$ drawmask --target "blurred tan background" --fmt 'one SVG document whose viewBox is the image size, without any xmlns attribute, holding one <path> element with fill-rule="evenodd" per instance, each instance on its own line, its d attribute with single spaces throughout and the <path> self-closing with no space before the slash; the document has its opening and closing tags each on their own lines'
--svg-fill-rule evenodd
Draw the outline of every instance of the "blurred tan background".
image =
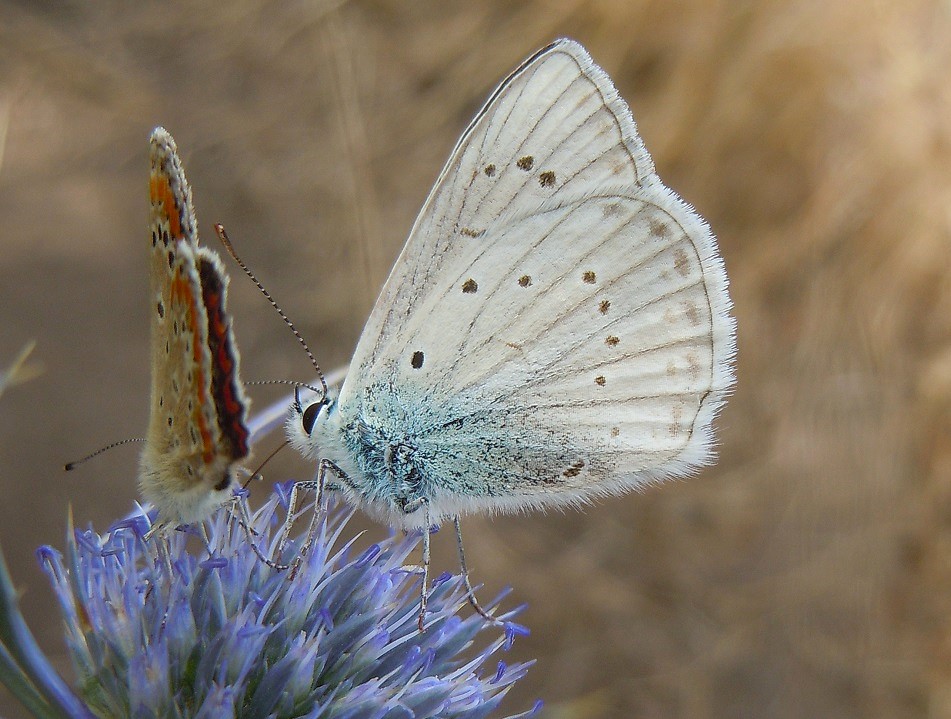
<svg viewBox="0 0 951 719">
<path fill-rule="evenodd" d="M 696 479 L 602 503 L 585 513 L 467 521 L 467 548 L 484 598 L 511 582 L 533 634 L 516 645 L 515 658 L 538 657 L 538 664 L 504 704 L 513 713 L 542 697 L 552 718 L 625 717 L 950 717 L 951 700 L 951 3 L 935 0 L 729 2 L 713 0 L 488 2 L 369 0 L 273 3 L 239 0 L 229 3 L 0 3 L 0 127 L 6 132 L 0 179 L 0 363 L 6 364 L 31 337 L 46 374 L 5 394 L 0 405 L 0 534 L 29 621 L 45 649 L 65 661 L 50 591 L 32 556 L 42 542 L 61 546 L 67 509 L 101 530 L 133 505 L 136 448 L 119 449 L 69 476 L 60 466 L 107 442 L 144 432 L 147 413 L 147 137 L 156 123 L 172 131 L 183 154 L 205 240 L 218 220 L 303 333 L 326 369 L 347 361 L 376 293 L 457 136 L 497 82 L 528 54 L 560 34 L 582 40 L 628 100 L 662 178 L 698 208 L 720 237 L 739 323 L 738 387 L 720 421 L 721 461 Z M 310 378 L 307 358 L 250 283 L 235 275 L 230 296 L 246 379 Z M 268 477 L 307 477 L 307 464 L 287 455 Z M 451 537 L 437 535 L 437 568 L 455 568 Z M 258 408 L 280 395 L 271 388 L 254 388 Z M 0 689 L 0 715 L 18 715 Z"/>
</svg>

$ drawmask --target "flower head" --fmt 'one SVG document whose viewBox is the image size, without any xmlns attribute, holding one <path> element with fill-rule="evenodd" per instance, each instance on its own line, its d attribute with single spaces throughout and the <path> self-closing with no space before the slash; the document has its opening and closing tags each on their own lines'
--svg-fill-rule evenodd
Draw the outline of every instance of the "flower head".
<svg viewBox="0 0 951 719">
<path fill-rule="evenodd" d="M 461 617 L 467 594 L 459 577 L 444 575 L 432 583 L 426 633 L 417 630 L 418 572 L 404 563 L 419 537 L 392 537 L 358 550 L 359 537 L 342 539 L 351 512 L 338 509 L 330 512 L 295 578 L 258 560 L 245 530 L 224 510 L 208 521 L 207 547 L 179 532 L 144 540 L 149 523 L 141 514 L 118 524 L 102 537 L 91 530 L 68 532 L 65 556 L 48 547 L 39 549 L 40 563 L 54 585 L 65 620 L 67 642 L 79 679 L 79 694 L 99 716 L 212 717 L 331 717 L 338 719 L 437 717 L 475 719 L 492 715 L 511 686 L 526 672 L 528 664 L 489 664 L 524 629 L 507 620 L 504 632 L 477 648 L 477 634 L 498 631 L 477 615 Z M 264 551 L 275 549 L 278 507 L 286 487 L 253 516 L 254 542 Z M 202 548 L 197 555 L 188 550 L 195 544 Z"/>
</svg>

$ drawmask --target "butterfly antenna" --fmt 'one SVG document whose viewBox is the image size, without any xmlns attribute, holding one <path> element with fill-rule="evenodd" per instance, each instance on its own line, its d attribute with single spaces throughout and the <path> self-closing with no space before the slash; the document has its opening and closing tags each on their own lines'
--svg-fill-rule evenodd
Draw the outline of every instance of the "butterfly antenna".
<svg viewBox="0 0 951 719">
<path fill-rule="evenodd" d="M 323 397 L 328 395 L 328 387 L 322 371 L 306 342 L 292 322 L 258 279 L 237 254 L 227 235 L 224 226 L 217 222 L 214 226 L 219 239 L 229 253 L 239 266 L 261 292 L 287 325 L 304 349 L 312 364 L 317 374 L 323 389 Z"/>
<path fill-rule="evenodd" d="M 260 476 L 261 471 L 265 466 L 268 463 L 282 450 L 289 444 L 290 440 L 286 440 L 269 454 L 263 461 L 256 470 L 252 472 L 250 476 L 242 486 L 242 489 L 247 489 L 252 480 Z"/>
<path fill-rule="evenodd" d="M 322 391 L 308 384 L 292 380 L 279 380 L 263 380 L 244 382 L 244 386 L 279 385 L 293 386 L 297 389 L 301 388 L 305 388 L 317 394 L 321 394 Z"/>
<path fill-rule="evenodd" d="M 96 457 L 108 451 L 117 447 L 132 443 L 142 442 L 146 441 L 145 438 L 128 438 L 105 446 L 82 458 L 76 461 L 70 462 L 64 465 L 64 471 L 71 471 L 87 461 Z"/>
</svg>

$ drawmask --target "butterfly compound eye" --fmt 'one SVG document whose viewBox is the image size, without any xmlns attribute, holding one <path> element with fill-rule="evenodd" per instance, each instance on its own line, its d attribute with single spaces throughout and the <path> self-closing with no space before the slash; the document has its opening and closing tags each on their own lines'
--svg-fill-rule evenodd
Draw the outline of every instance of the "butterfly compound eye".
<svg viewBox="0 0 951 719">
<path fill-rule="evenodd" d="M 325 402 L 321 401 L 307 406 L 302 415 L 302 425 L 304 430 L 307 435 L 311 434 L 321 409 L 325 406 Z"/>
</svg>

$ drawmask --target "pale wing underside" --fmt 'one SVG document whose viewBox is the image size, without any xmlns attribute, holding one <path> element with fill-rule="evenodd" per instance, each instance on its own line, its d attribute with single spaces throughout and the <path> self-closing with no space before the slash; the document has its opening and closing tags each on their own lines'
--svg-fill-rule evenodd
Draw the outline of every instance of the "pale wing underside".
<svg viewBox="0 0 951 719">
<path fill-rule="evenodd" d="M 567 502 L 690 471 L 711 459 L 711 421 L 733 383 L 734 332 L 726 277 L 714 240 L 703 220 L 658 180 L 628 111 L 608 79 L 577 43 L 562 41 L 536 55 L 500 87 L 460 141 L 429 198 L 367 324 L 339 400 L 344 425 L 359 416 L 371 426 L 406 426 L 420 470 L 435 483 L 430 497 L 443 514 L 491 506 L 502 509 Z"/>
<path fill-rule="evenodd" d="M 387 353 L 384 345 L 398 335 L 407 312 L 463 250 L 478 243 L 478 236 L 502 218 L 520 215 L 557 196 L 580 196 L 607 186 L 643 184 L 654 177 L 652 162 L 637 133 L 633 118 L 608 77 L 578 43 L 562 40 L 540 51 L 509 76 L 492 95 L 458 142 L 427 200 L 366 325 L 351 366 L 356 369 Z"/>
</svg>

